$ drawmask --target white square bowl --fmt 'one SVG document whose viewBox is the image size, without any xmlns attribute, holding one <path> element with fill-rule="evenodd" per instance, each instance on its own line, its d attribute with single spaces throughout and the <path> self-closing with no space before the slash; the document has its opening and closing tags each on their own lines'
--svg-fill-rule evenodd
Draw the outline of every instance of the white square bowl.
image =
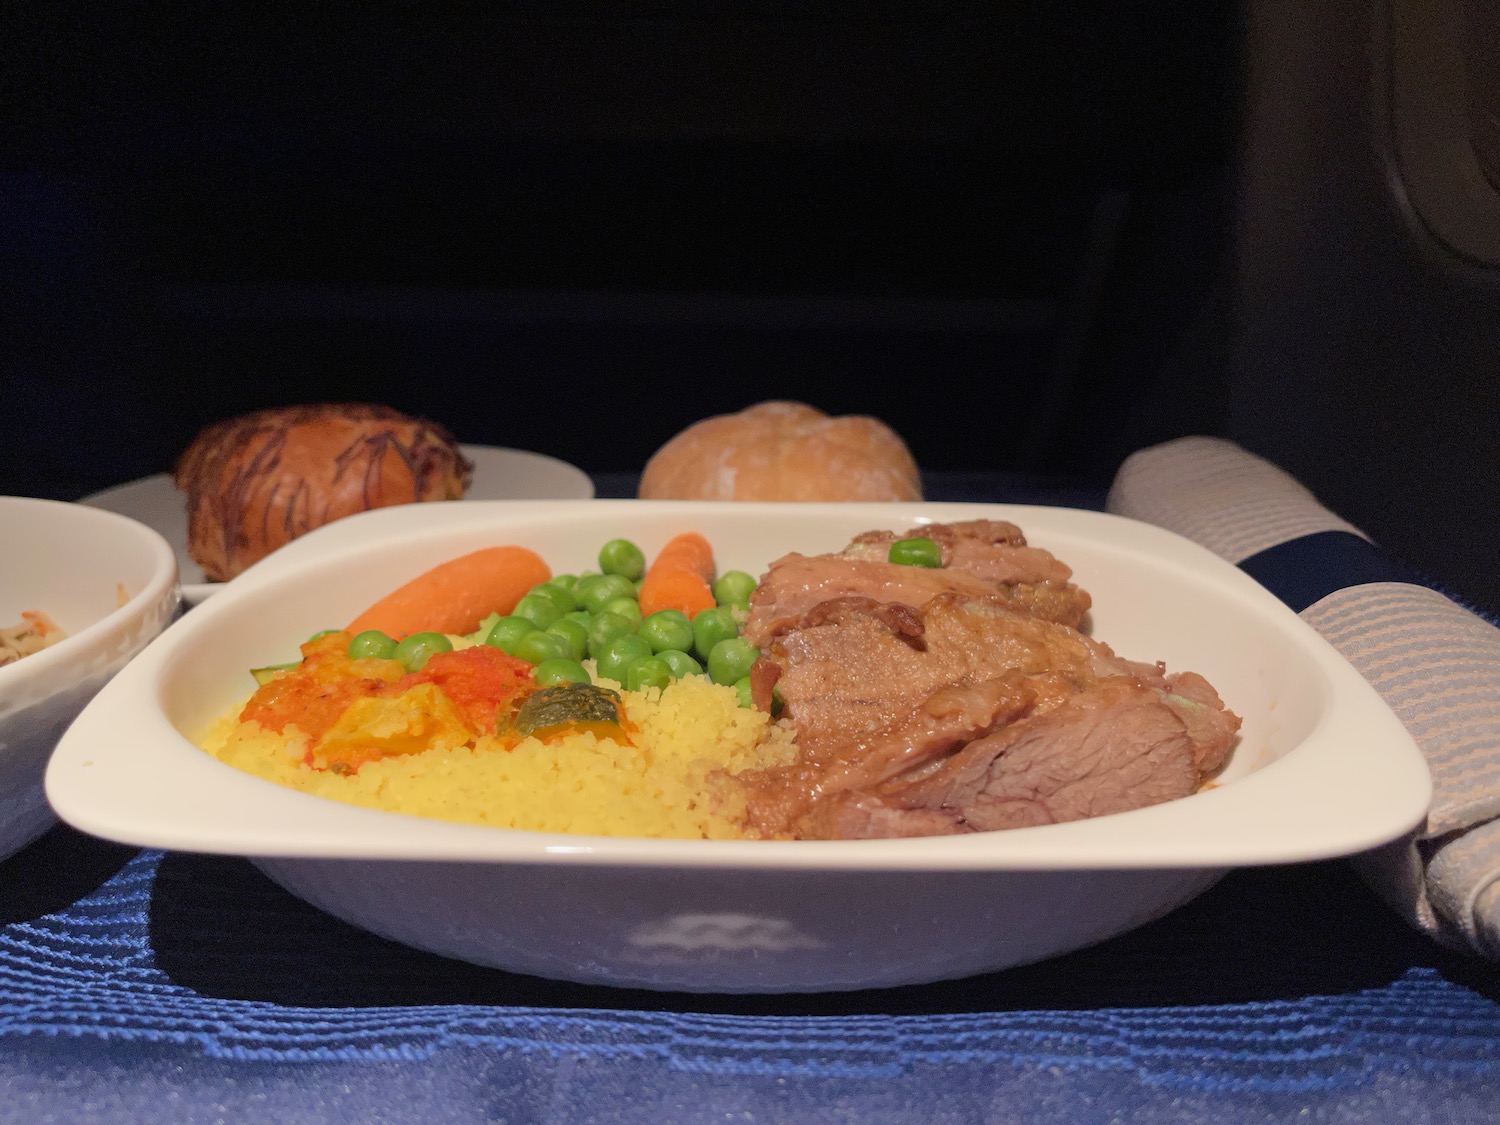
<svg viewBox="0 0 1500 1125">
<path fill-rule="evenodd" d="M 1244 573 L 1187 540 L 1150 525 L 1085 510 L 981 504 L 748 504 L 591 500 L 416 505 L 353 516 L 289 544 L 173 625 L 98 695 L 63 738 L 47 770 L 47 795 L 61 818 L 90 833 L 140 846 L 248 856 L 288 890 L 348 922 L 419 948 L 503 969 L 583 982 L 698 991 L 798 991 L 876 987 L 950 978 L 1026 963 L 1100 941 L 1179 906 L 1234 866 L 1306 861 L 1362 852 L 1407 833 L 1424 818 L 1431 793 L 1426 765 L 1410 735 L 1374 691 L 1315 631 Z M 1069 564 L 1094 601 L 1091 632 L 1126 657 L 1203 673 L 1244 721 L 1239 747 L 1216 785 L 1185 799 L 1092 820 L 964 836 L 864 841 L 682 841 L 545 834 L 450 823 L 359 808 L 286 789 L 218 763 L 189 740 L 249 694 L 248 668 L 293 659 L 309 633 L 348 621 L 377 598 L 433 564 L 488 544 L 513 543 L 535 548 L 558 573 L 594 566 L 598 546 L 617 535 L 634 539 L 649 555 L 676 531 L 700 530 L 714 545 L 719 566 L 759 573 L 781 553 L 838 551 L 859 531 L 983 517 L 1010 520 Z"/>
</svg>

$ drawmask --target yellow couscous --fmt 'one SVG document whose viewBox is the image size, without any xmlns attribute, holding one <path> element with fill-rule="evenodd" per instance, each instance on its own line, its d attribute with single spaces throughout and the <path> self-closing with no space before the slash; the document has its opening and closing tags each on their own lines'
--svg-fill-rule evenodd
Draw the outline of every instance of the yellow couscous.
<svg viewBox="0 0 1500 1125">
<path fill-rule="evenodd" d="M 736 691 L 700 676 L 687 676 L 662 687 L 622 693 L 623 707 L 632 729 L 628 745 L 581 732 L 544 743 L 530 737 L 509 748 L 493 735 L 482 736 L 475 745 L 385 757 L 346 775 L 306 764 L 307 739 L 292 728 L 281 734 L 238 719 L 238 711 L 221 719 L 198 741 L 204 750 L 233 767 L 303 792 L 381 810 L 505 828 L 621 836 L 724 839 L 743 836 L 744 800 L 729 777 L 746 769 L 788 764 L 796 757 L 791 731 L 762 711 L 740 706 Z"/>
</svg>

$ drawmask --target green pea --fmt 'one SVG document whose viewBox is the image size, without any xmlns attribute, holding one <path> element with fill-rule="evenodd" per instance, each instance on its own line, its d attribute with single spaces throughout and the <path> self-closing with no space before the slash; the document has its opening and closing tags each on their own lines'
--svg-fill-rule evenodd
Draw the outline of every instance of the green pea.
<svg viewBox="0 0 1500 1125">
<path fill-rule="evenodd" d="M 669 666 L 659 658 L 653 656 L 638 660 L 627 668 L 625 686 L 632 691 L 640 691 L 649 687 L 664 688 L 672 681 L 673 677 Z"/>
<path fill-rule="evenodd" d="M 588 591 L 604 576 L 590 572 L 580 574 L 572 587 L 571 592 L 579 606 L 584 606 Z"/>
<path fill-rule="evenodd" d="M 710 651 L 706 665 L 710 679 L 719 684 L 732 685 L 743 677 L 748 676 L 751 667 L 759 656 L 759 649 L 737 636 L 717 642 Z"/>
<path fill-rule="evenodd" d="M 525 635 L 536 630 L 535 624 L 528 618 L 513 615 L 502 618 L 494 624 L 485 642 L 489 646 L 498 648 L 509 655 L 514 655 L 514 645 Z"/>
<path fill-rule="evenodd" d="M 422 632 L 408 636 L 397 644 L 393 653 L 395 659 L 399 661 L 411 672 L 420 671 L 434 654 L 452 651 L 452 643 L 446 635 L 436 632 Z"/>
<path fill-rule="evenodd" d="M 553 686 L 569 683 L 590 683 L 591 679 L 587 671 L 577 661 L 564 658 L 549 658 L 538 663 L 533 670 L 534 682 L 540 686 Z"/>
<path fill-rule="evenodd" d="M 398 645 L 395 640 L 380 630 L 365 630 L 354 636 L 348 645 L 347 654 L 352 659 L 373 658 L 394 659 Z"/>
<path fill-rule="evenodd" d="M 605 645 L 595 658 L 600 676 L 623 684 L 627 682 L 627 671 L 632 664 L 652 656 L 649 644 L 643 639 L 633 633 L 627 633 L 616 637 Z"/>
<path fill-rule="evenodd" d="M 889 548 L 888 558 L 891 563 L 932 568 L 939 568 L 942 564 L 942 549 L 931 539 L 915 537 L 896 540 Z"/>
<path fill-rule="evenodd" d="M 605 543 L 599 553 L 599 565 L 602 573 L 622 576 L 633 582 L 642 577 L 646 568 L 645 557 L 640 548 L 628 540 L 617 538 Z"/>
<path fill-rule="evenodd" d="M 563 618 L 552 624 L 546 631 L 563 637 L 567 641 L 571 660 L 581 660 L 587 651 L 588 631 L 584 626 L 576 621 Z"/>
<path fill-rule="evenodd" d="M 704 671 L 702 666 L 699 662 L 686 652 L 674 649 L 664 649 L 656 653 L 656 658 L 661 660 L 668 666 L 674 679 L 680 679 L 689 675 L 701 675 Z"/>
<path fill-rule="evenodd" d="M 737 694 L 740 708 L 754 708 L 754 703 L 750 677 L 747 675 L 737 680 L 731 685 Z"/>
<path fill-rule="evenodd" d="M 578 610 L 578 604 L 572 592 L 567 588 L 558 584 L 554 581 L 549 581 L 533 587 L 529 594 L 545 597 L 554 603 L 562 614 Z"/>
<path fill-rule="evenodd" d="M 712 585 L 712 591 L 718 605 L 735 605 L 744 608 L 748 607 L 749 599 L 756 586 L 756 579 L 745 571 L 731 570 L 722 574 Z"/>
<path fill-rule="evenodd" d="M 621 596 L 610 599 L 603 608 L 602 612 L 611 612 L 631 620 L 634 625 L 638 626 L 642 619 L 642 612 L 637 599 L 627 596 Z"/>
<path fill-rule="evenodd" d="M 636 580 L 632 585 L 635 598 L 638 600 L 644 584 L 644 578 Z"/>
<path fill-rule="evenodd" d="M 571 592 L 574 588 L 578 580 L 578 576 L 574 574 L 566 573 L 554 575 L 549 581 L 551 584 L 559 586 Z"/>
<path fill-rule="evenodd" d="M 593 624 L 594 616 L 585 610 L 576 610 L 563 615 L 562 620 L 568 620 L 576 622 L 581 625 L 587 630 Z"/>
<path fill-rule="evenodd" d="M 588 631 L 588 653 L 597 660 L 606 646 L 617 637 L 634 634 L 635 625 L 628 619 L 614 613 L 602 612 L 595 617 Z"/>
<path fill-rule="evenodd" d="M 702 610 L 692 618 L 693 648 L 700 659 L 706 661 L 714 646 L 724 640 L 739 636 L 739 628 L 731 610 L 726 607 L 716 607 Z"/>
<path fill-rule="evenodd" d="M 619 575 L 602 575 L 577 594 L 581 606 L 588 611 L 596 614 L 603 611 L 606 604 L 614 598 L 629 596 L 633 593 L 633 587 L 629 580 Z"/>
<path fill-rule="evenodd" d="M 500 619 L 501 614 L 491 612 L 479 624 L 478 628 L 466 636 L 476 644 L 482 644 L 486 642 L 494 626 Z"/>
<path fill-rule="evenodd" d="M 544 594 L 539 594 L 533 591 L 522 597 L 514 608 L 513 615 L 529 619 L 537 629 L 544 629 L 560 619 L 564 612 L 551 598 Z"/>
<path fill-rule="evenodd" d="M 324 629 L 316 632 L 308 638 L 308 643 L 322 639 L 320 638 L 342 631 L 337 629 Z"/>
<path fill-rule="evenodd" d="M 686 650 L 692 647 L 694 640 L 693 628 L 686 615 L 679 610 L 667 609 L 654 613 L 643 619 L 637 629 L 638 634 L 649 642 L 654 652 L 660 652 L 667 649 Z"/>
<path fill-rule="evenodd" d="M 571 659 L 571 649 L 566 638 L 556 633 L 542 630 L 535 630 L 522 637 L 515 643 L 512 655 L 535 666 L 549 659 Z"/>
</svg>

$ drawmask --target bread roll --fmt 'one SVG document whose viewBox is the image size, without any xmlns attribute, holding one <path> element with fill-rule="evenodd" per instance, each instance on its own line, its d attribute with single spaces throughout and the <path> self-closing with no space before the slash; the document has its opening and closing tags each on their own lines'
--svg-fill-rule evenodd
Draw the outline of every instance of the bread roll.
<svg viewBox="0 0 1500 1125">
<path fill-rule="evenodd" d="M 711 417 L 689 426 L 662 446 L 645 465 L 638 491 L 639 498 L 762 501 L 870 501 L 923 499 L 919 470 L 905 442 L 887 424 L 871 416 L 830 416 L 806 403 L 769 400 L 735 413 Z"/>
<path fill-rule="evenodd" d="M 345 403 L 296 406 L 264 410 L 214 424 L 200 432 L 182 455 L 174 471 L 174 484 L 188 495 L 188 550 L 211 580 L 227 580 L 285 543 L 331 521 L 369 509 L 408 503 L 462 498 L 474 469 L 444 428 L 379 405 Z"/>
</svg>

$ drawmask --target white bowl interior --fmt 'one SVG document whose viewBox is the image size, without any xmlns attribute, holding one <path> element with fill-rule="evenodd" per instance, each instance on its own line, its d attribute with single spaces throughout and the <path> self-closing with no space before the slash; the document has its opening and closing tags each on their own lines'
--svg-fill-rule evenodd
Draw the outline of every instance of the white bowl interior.
<svg viewBox="0 0 1500 1125">
<path fill-rule="evenodd" d="M 161 558 L 146 530 L 121 517 L 81 506 L 0 498 L 0 526 L 4 531 L 6 549 L 0 552 L 0 623 L 15 624 L 23 610 L 43 611 L 72 637 L 118 610 L 124 601 L 140 593 L 160 571 Z"/>
</svg>

